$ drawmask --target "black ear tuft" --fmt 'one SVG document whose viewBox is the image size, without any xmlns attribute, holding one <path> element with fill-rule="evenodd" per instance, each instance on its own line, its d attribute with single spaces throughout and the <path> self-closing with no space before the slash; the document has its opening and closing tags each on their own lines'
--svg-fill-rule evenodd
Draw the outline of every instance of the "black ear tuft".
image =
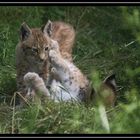
<svg viewBox="0 0 140 140">
<path fill-rule="evenodd" d="M 51 37 L 52 33 L 52 23 L 49 19 L 47 23 L 47 24 L 41 28 L 42 32 L 46 34 L 50 37 Z"/>
<path fill-rule="evenodd" d="M 118 88 L 117 87 L 116 83 L 115 74 L 113 74 L 105 78 L 104 83 L 109 86 L 113 88 L 114 89 Z"/>
<path fill-rule="evenodd" d="M 27 39 L 31 33 L 31 30 L 25 22 L 21 25 L 20 32 L 20 37 L 21 41 L 23 41 Z"/>
</svg>

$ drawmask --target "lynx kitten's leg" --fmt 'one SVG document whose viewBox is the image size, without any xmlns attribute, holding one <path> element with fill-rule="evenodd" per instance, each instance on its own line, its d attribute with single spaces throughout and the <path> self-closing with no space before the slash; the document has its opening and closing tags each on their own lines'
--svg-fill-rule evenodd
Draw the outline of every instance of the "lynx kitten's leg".
<svg viewBox="0 0 140 140">
<path fill-rule="evenodd" d="M 39 76 L 37 73 L 32 72 L 28 72 L 24 77 L 24 81 L 28 89 L 31 89 L 35 91 L 35 93 L 39 92 L 45 95 L 46 96 L 50 96 L 48 89 L 46 87 L 44 82 L 42 78 L 40 77 Z"/>
<path fill-rule="evenodd" d="M 49 56 L 52 66 L 53 66 L 57 69 L 65 70 L 64 71 L 64 72 L 68 71 L 67 63 L 65 61 L 62 57 L 60 53 L 59 46 L 57 42 L 58 41 L 51 40 L 52 44 L 51 45 L 51 50 L 49 52 Z"/>
<path fill-rule="evenodd" d="M 61 56 L 59 56 L 55 50 L 50 50 L 49 55 L 52 66 L 59 68 L 63 68 L 64 63 L 65 64 L 61 58 Z"/>
</svg>

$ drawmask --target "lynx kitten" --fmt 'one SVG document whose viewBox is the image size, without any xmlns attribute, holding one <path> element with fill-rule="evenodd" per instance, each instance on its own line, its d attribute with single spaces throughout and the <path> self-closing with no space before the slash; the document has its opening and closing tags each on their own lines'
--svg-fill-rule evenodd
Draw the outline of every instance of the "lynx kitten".
<svg viewBox="0 0 140 140">
<path fill-rule="evenodd" d="M 48 21 L 48 22 L 44 27 L 40 28 L 34 28 L 32 29 L 25 23 L 22 24 L 20 30 L 20 40 L 16 48 L 16 60 L 17 80 L 17 87 L 19 92 L 24 96 L 26 95 L 27 91 L 27 89 L 23 79 L 24 75 L 29 72 L 34 72 L 38 74 L 43 80 L 46 86 L 46 82 L 48 78 L 49 73 L 48 54 L 49 46 L 51 39 L 58 41 L 60 47 L 60 51 L 63 58 L 67 59 L 68 61 L 72 61 L 72 49 L 75 37 L 75 32 L 72 26 L 68 24 L 61 22 L 52 22 Z"/>
<path fill-rule="evenodd" d="M 49 92 L 45 85 L 41 77 L 36 73 L 30 73 L 32 72 L 27 73 L 24 77 L 24 80 L 28 88 L 32 90 L 37 93 L 39 91 L 43 93 L 43 94 L 56 101 L 76 101 L 80 102 L 82 101 L 86 101 L 90 92 L 90 84 L 86 77 L 82 73 L 74 64 L 66 59 L 63 58 L 60 52 L 58 43 L 56 41 L 52 40 L 51 41 L 51 45 L 49 52 L 49 57 L 51 69 L 51 75 L 52 75 L 49 80 L 50 85 Z"/>
<path fill-rule="evenodd" d="M 51 43 L 49 51 L 49 58 L 51 69 L 51 75 L 49 81 L 50 86 L 49 91 L 46 87 L 42 79 L 37 73 L 33 73 L 29 72 L 24 76 L 24 80 L 29 90 L 36 94 L 40 92 L 45 95 L 50 99 L 52 99 L 56 101 L 67 101 L 84 102 L 88 103 L 91 101 L 95 101 L 97 98 L 96 94 L 100 95 L 98 97 L 100 98 L 105 105 L 106 106 L 114 106 L 116 101 L 116 88 L 115 75 L 108 76 L 103 82 L 100 86 L 99 90 L 95 92 L 95 90 L 91 87 L 90 83 L 84 74 L 75 66 L 73 62 L 69 62 L 69 61 L 63 58 L 60 52 L 58 43 L 56 41 L 52 40 L 51 39 Z M 28 93 L 32 95 L 32 92 Z"/>
</svg>

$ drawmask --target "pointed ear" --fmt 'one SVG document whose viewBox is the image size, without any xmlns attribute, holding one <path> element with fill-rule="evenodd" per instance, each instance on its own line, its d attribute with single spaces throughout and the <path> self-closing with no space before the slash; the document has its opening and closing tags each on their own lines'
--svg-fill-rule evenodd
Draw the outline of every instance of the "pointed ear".
<svg viewBox="0 0 140 140">
<path fill-rule="evenodd" d="M 115 74 L 113 74 L 111 75 L 106 78 L 104 78 L 106 79 L 102 82 L 114 90 L 116 90 L 117 86 L 116 83 Z"/>
<path fill-rule="evenodd" d="M 25 23 L 22 23 L 20 30 L 20 37 L 21 41 L 22 41 L 26 40 L 29 36 L 30 34 L 31 36 L 31 30 L 28 25 L 24 22 Z"/>
<path fill-rule="evenodd" d="M 41 28 L 41 29 L 43 33 L 48 35 L 50 38 L 52 34 L 52 23 L 49 19 L 47 23 L 47 24 Z"/>
</svg>

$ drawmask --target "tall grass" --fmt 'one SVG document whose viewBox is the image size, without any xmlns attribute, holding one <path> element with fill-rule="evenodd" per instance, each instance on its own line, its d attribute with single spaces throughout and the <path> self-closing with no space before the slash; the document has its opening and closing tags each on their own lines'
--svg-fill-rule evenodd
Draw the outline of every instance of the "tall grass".
<svg viewBox="0 0 140 140">
<path fill-rule="evenodd" d="M 32 133 L 30 134 L 39 133 L 37 134 L 44 133 L 48 134 L 57 133 L 68 133 L 72 134 L 77 133 L 81 134 L 85 133 L 100 134 L 104 133 L 108 134 L 117 133 L 139 133 L 140 126 L 139 125 L 140 121 L 139 119 L 140 111 L 139 113 L 140 106 L 139 99 L 140 63 L 139 54 L 140 56 L 139 26 L 140 18 L 139 14 L 140 10 L 139 6 L 135 7 L 113 6 L 114 7 L 106 6 L 53 6 L 47 6 L 41 7 L 30 6 L 26 7 L 22 6 L 18 7 L 14 6 L 11 7 L 7 6 L 0 6 L 0 18 L 1 16 L 0 25 L 0 133 Z M 16 80 L 15 57 L 15 48 L 19 38 L 19 34 L 18 34 L 20 26 L 24 20 L 30 27 L 39 27 L 47 22 L 47 18 L 53 21 L 60 20 L 72 24 L 76 31 L 76 39 L 73 54 L 74 63 L 84 72 L 93 83 L 96 89 L 98 88 L 98 84 L 107 76 L 111 73 L 116 73 L 117 84 L 119 90 L 118 94 L 117 107 L 106 110 L 102 104 L 86 106 L 83 104 L 63 103 L 55 103 L 46 99 L 44 102 L 37 101 L 32 103 L 30 102 L 23 108 L 17 108 L 14 103 L 15 97 L 18 96 L 16 92 Z M 13 100 L 13 104 L 9 105 L 11 100 Z"/>
</svg>

